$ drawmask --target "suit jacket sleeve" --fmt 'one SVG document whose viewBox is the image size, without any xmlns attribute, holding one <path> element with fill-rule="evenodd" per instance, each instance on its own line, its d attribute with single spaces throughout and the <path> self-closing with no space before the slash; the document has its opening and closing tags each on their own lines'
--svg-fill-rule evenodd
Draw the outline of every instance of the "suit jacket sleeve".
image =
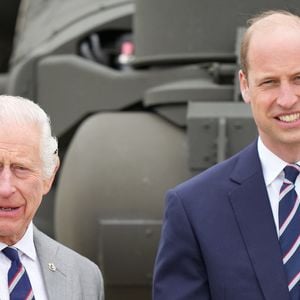
<svg viewBox="0 0 300 300">
<path fill-rule="evenodd" d="M 166 200 L 166 206 L 161 238 L 156 260 L 154 273 L 153 296 L 153 300 L 179 300 L 196 299 L 207 300 L 211 298 L 209 291 L 206 269 L 201 254 L 201 250 L 195 237 L 192 225 L 185 210 L 183 202 L 175 191 L 169 191 Z"/>
</svg>

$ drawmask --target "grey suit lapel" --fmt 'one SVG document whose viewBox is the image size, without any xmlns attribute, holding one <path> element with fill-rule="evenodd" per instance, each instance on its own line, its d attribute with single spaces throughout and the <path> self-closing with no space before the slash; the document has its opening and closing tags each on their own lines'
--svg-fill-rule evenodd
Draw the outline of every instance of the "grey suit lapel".
<svg viewBox="0 0 300 300">
<path fill-rule="evenodd" d="M 58 245 L 34 227 L 34 241 L 37 253 L 40 263 L 49 300 L 60 299 L 71 299 L 70 290 L 70 282 L 68 283 L 68 279 L 65 265 L 62 258 L 58 256 L 59 249 Z"/>
<path fill-rule="evenodd" d="M 231 204 L 236 217 L 237 222 L 251 261 L 266 300 L 272 300 L 276 299 L 285 300 L 289 300 L 289 296 L 286 279 L 284 271 L 278 239 L 271 209 L 264 181 L 260 163 L 255 144 L 248 148 L 240 157 L 231 179 L 240 185 L 231 193 L 230 198 Z"/>
</svg>

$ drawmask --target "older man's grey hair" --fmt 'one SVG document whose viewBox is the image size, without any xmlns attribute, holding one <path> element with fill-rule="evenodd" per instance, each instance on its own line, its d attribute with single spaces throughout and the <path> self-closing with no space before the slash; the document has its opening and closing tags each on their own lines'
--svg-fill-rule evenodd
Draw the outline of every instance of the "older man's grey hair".
<svg viewBox="0 0 300 300">
<path fill-rule="evenodd" d="M 9 122 L 13 122 L 21 126 L 30 124 L 36 124 L 40 131 L 40 145 L 41 153 L 40 153 L 43 165 L 43 176 L 46 178 L 50 178 L 53 174 L 58 162 L 58 147 L 57 138 L 54 136 L 52 136 L 51 128 L 50 119 L 42 108 L 37 104 L 30 100 L 21 97 L 6 95 L 0 95 L 0 125 Z"/>
</svg>

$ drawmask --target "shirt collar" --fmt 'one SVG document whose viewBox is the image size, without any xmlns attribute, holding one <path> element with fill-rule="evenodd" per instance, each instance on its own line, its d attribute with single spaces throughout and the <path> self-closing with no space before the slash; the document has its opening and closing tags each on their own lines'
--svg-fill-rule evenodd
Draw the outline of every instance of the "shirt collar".
<svg viewBox="0 0 300 300">
<path fill-rule="evenodd" d="M 34 244 L 33 237 L 33 225 L 31 221 L 24 235 L 21 240 L 19 240 L 15 245 L 14 243 L 13 247 L 18 249 L 21 253 L 21 254 L 25 254 L 28 257 L 33 260 L 37 260 L 37 256 Z M 6 247 L 7 247 L 7 245 L 1 242 L 0 243 L 0 251 Z"/>
<path fill-rule="evenodd" d="M 283 174 L 281 175 L 281 173 L 284 168 L 288 163 L 284 161 L 277 156 L 266 147 L 261 140 L 259 137 L 257 146 L 258 148 L 258 153 L 261 163 L 264 177 L 266 185 L 268 186 L 270 184 L 280 175 L 283 176 Z"/>
</svg>

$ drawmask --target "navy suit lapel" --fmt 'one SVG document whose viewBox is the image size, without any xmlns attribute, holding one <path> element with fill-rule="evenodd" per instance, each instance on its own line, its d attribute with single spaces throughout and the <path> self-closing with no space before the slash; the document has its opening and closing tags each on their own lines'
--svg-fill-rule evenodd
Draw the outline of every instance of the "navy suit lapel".
<svg viewBox="0 0 300 300">
<path fill-rule="evenodd" d="M 240 155 L 239 159 L 231 179 L 240 185 L 230 194 L 230 200 L 247 250 L 261 288 L 266 300 L 272 300 L 276 299 L 285 300 L 289 300 L 289 296 L 286 279 L 284 271 L 278 239 L 272 213 L 257 152 L 255 143 Z"/>
</svg>

